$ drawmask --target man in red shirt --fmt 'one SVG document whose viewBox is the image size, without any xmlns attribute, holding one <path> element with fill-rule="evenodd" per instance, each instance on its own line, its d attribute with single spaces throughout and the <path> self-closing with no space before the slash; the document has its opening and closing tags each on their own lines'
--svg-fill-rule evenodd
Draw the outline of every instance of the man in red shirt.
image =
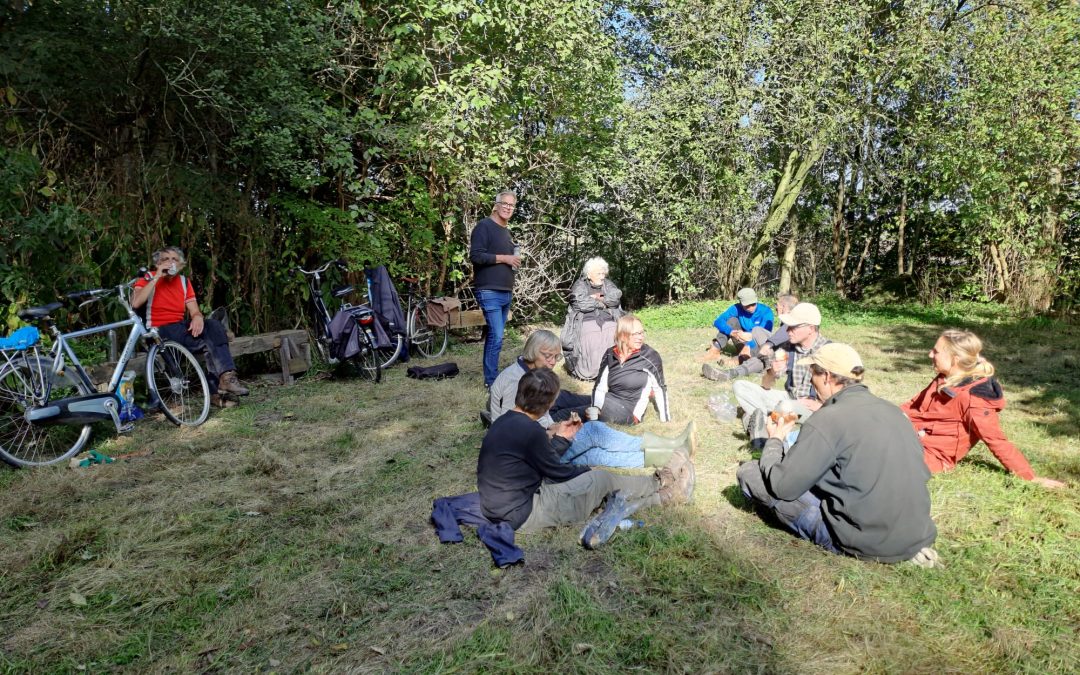
<svg viewBox="0 0 1080 675">
<path fill-rule="evenodd" d="M 219 393 L 246 396 L 250 391 L 238 381 L 235 365 L 228 347 L 228 337 L 222 324 L 212 319 L 205 319 L 200 310 L 193 289 L 187 279 L 180 272 L 187 261 L 179 247 L 166 247 L 153 253 L 154 271 L 136 282 L 131 304 L 135 308 L 146 306 L 146 322 L 149 327 L 156 328 L 163 339 L 178 342 L 193 352 L 206 351 L 207 374 L 212 404 L 225 408 L 225 400 Z"/>
</svg>

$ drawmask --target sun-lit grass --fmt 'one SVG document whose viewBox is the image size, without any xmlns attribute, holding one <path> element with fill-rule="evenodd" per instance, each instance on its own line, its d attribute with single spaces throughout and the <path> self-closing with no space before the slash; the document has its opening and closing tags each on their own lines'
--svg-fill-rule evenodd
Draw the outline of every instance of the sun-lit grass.
<svg viewBox="0 0 1080 675">
<path fill-rule="evenodd" d="M 870 564 L 827 554 L 770 526 L 749 511 L 734 485 L 735 468 L 749 457 L 739 425 L 714 422 L 704 404 L 710 394 L 731 389 L 700 379 L 697 357 L 711 338 L 710 322 L 726 303 L 696 303 L 644 310 L 649 342 L 663 354 L 675 419 L 663 426 L 650 413 L 641 429 L 669 435 L 693 418 L 699 425 L 698 487 L 693 505 L 640 513 L 647 527 L 619 534 L 600 552 L 582 550 L 571 527 L 518 538 L 527 564 L 495 571 L 485 549 L 468 529 L 463 544 L 440 546 L 427 519 L 433 498 L 472 490 L 481 431 L 475 415 L 483 404 L 478 345 L 455 346 L 450 355 L 463 374 L 444 383 L 407 380 L 401 367 L 389 370 L 382 385 L 308 377 L 292 388 L 260 386 L 241 407 L 219 412 L 200 429 L 180 431 L 154 419 L 141 422 L 133 436 L 119 439 L 95 429 L 97 447 L 112 454 L 152 450 L 151 456 L 84 470 L 0 471 L 0 670 L 23 671 L 394 671 L 607 672 L 620 671 L 911 672 L 1080 671 L 1080 494 L 1080 340 L 1071 329 L 974 305 L 867 307 L 824 301 L 825 335 L 853 343 L 866 360 L 872 390 L 899 403 L 931 379 L 926 352 L 942 327 L 968 325 L 985 336 L 1009 398 L 1002 425 L 1040 473 L 1071 481 L 1069 489 L 1051 493 L 1007 475 L 984 448 L 930 485 L 943 569 Z M 514 357 L 518 343 L 506 345 L 504 363 Z"/>
</svg>

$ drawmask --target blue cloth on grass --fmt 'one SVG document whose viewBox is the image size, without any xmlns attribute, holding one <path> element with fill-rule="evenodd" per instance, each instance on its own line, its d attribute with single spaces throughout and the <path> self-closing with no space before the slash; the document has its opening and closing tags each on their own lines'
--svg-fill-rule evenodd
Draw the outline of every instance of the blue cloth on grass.
<svg viewBox="0 0 1080 675">
<path fill-rule="evenodd" d="M 514 544 L 515 532 L 508 522 L 492 522 L 483 515 L 479 492 L 471 492 L 463 495 L 439 498 L 434 501 L 431 519 L 441 543 L 457 543 L 464 539 L 459 525 L 468 525 L 477 526 L 478 536 L 489 550 L 497 567 L 503 567 L 524 561 L 524 552 Z"/>
</svg>

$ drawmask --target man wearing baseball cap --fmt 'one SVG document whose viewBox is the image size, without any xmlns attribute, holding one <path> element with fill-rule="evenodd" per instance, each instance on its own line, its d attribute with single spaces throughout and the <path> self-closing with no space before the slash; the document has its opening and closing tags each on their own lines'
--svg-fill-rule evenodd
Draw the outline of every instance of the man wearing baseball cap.
<svg viewBox="0 0 1080 675">
<path fill-rule="evenodd" d="M 771 412 L 780 401 L 789 400 L 801 419 L 805 419 L 820 407 L 821 398 L 813 387 L 808 366 L 798 364 L 798 360 L 812 355 L 830 341 L 820 334 L 821 314 L 816 305 L 804 302 L 796 305 L 788 312 L 780 315 L 780 321 L 785 325 L 789 340 L 775 349 L 772 371 L 784 382 L 784 390 L 768 389 L 747 380 L 738 380 L 732 383 L 732 391 L 744 413 L 743 421 L 752 442 L 764 439 L 764 416 Z"/>
<path fill-rule="evenodd" d="M 910 423 L 898 407 L 871 394 L 862 381 L 865 370 L 858 354 L 850 345 L 830 342 L 798 362 L 810 369 L 813 385 L 823 401 L 819 410 L 803 424 L 797 440 L 785 453 L 783 439 L 795 428 L 795 417 L 770 420 L 761 459 L 745 463 L 737 470 L 737 480 L 744 495 L 760 508 L 770 512 L 792 532 L 830 551 L 885 563 L 911 560 L 922 566 L 933 567 L 938 557 L 932 548 L 937 530 L 930 516 L 930 500 L 927 483 L 931 475 L 922 460 L 922 447 Z"/>
<path fill-rule="evenodd" d="M 743 288 L 736 293 L 737 303 L 732 305 L 716 318 L 714 325 L 718 331 L 705 358 L 716 360 L 722 356 L 724 348 L 730 343 L 734 344 L 740 361 L 753 362 L 758 350 L 773 332 L 774 318 L 772 310 L 766 305 L 759 303 L 755 290 L 751 288 Z M 702 376 L 712 380 L 725 379 L 721 377 L 726 371 L 710 363 L 704 363 L 702 370 Z"/>
</svg>

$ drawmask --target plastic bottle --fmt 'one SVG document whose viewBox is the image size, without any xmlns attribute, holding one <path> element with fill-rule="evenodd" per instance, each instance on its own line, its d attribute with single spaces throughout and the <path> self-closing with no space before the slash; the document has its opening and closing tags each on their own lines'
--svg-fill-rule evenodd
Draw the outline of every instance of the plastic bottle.
<svg viewBox="0 0 1080 675">
<path fill-rule="evenodd" d="M 136 374 L 134 370 L 127 370 L 123 374 L 118 387 L 117 394 L 120 400 L 120 415 L 122 420 L 127 421 L 131 420 L 134 416 L 134 381 Z"/>
<path fill-rule="evenodd" d="M 623 519 L 618 524 L 618 529 L 623 530 L 627 530 L 644 527 L 645 524 L 643 520 Z"/>
<path fill-rule="evenodd" d="M 718 422 L 729 422 L 735 419 L 737 415 L 737 410 L 734 404 L 729 401 L 725 395 L 721 394 L 713 394 L 708 401 L 707 406 Z"/>
</svg>

